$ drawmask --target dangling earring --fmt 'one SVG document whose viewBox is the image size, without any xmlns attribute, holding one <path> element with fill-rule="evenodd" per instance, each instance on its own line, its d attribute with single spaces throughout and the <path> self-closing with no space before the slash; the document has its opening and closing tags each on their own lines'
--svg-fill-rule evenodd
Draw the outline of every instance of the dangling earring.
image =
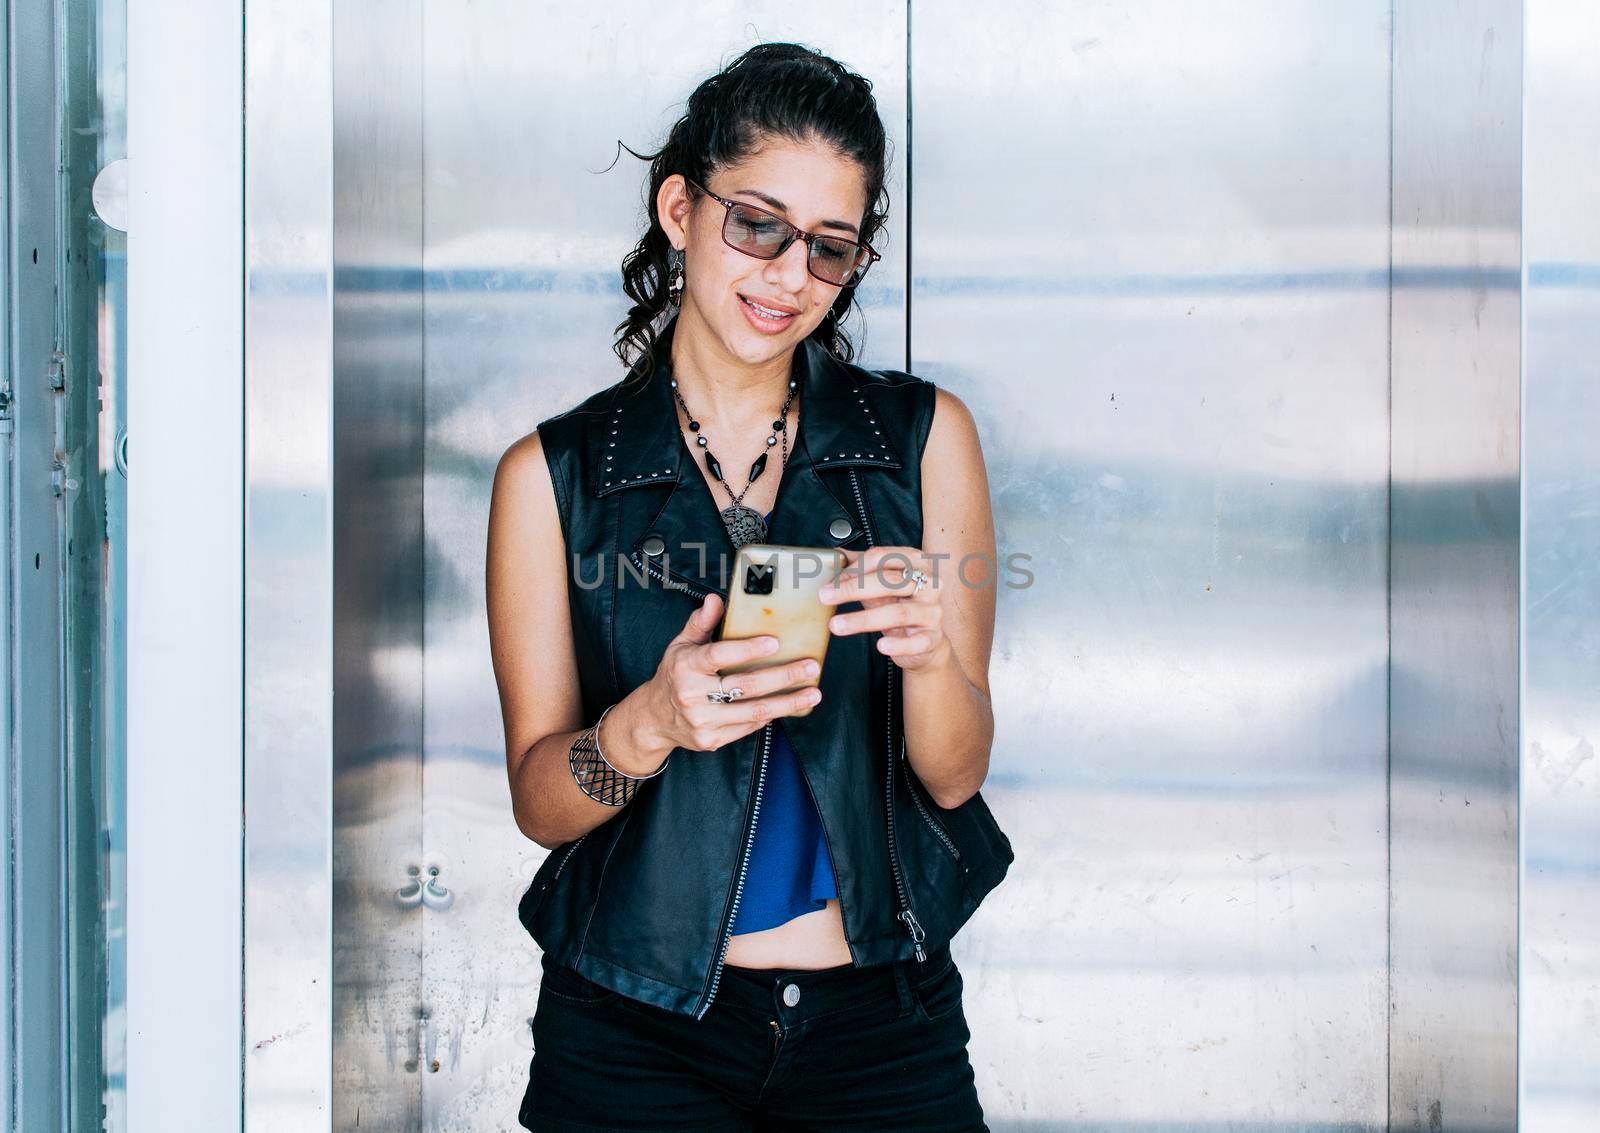
<svg viewBox="0 0 1600 1133">
<path fill-rule="evenodd" d="M 672 254 L 671 266 L 668 274 L 667 297 L 669 304 L 676 306 L 681 303 L 684 285 L 684 261 L 685 255 L 682 251 L 674 250 Z"/>
</svg>

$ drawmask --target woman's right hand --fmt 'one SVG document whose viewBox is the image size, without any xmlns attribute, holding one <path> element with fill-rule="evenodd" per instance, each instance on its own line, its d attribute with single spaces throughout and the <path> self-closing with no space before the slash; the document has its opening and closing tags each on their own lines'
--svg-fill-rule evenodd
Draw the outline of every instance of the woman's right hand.
<svg viewBox="0 0 1600 1133">
<path fill-rule="evenodd" d="M 723 611 L 724 599 L 711 592 L 665 649 L 657 671 L 645 687 L 650 729 L 665 748 L 681 747 L 693 751 L 711 751 L 760 729 L 772 718 L 804 712 L 822 699 L 816 686 L 781 692 L 776 691 L 816 676 L 819 662 L 811 658 L 760 666 L 723 679 L 723 687 L 741 687 L 743 696 L 725 703 L 712 702 L 706 694 L 719 688 L 719 671 L 738 663 L 767 656 L 778 648 L 778 639 L 771 635 L 723 641 L 710 639 Z"/>
</svg>

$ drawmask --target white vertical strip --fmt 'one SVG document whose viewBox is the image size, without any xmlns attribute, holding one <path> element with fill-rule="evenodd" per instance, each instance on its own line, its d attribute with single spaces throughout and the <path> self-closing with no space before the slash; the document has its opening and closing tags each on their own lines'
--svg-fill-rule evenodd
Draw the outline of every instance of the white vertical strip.
<svg viewBox="0 0 1600 1133">
<path fill-rule="evenodd" d="M 1519 1127 L 1531 1133 L 1589 1133 L 1600 1128 L 1600 762 L 1600 684 L 1595 665 L 1600 641 L 1600 454 L 1593 443 L 1600 421 L 1600 220 L 1594 207 L 1600 184 L 1600 14 L 1592 0 L 1531 0 L 1525 7 L 1524 142 L 1523 549 L 1521 859 L 1519 962 Z"/>
<path fill-rule="evenodd" d="M 246 313 L 245 744 L 245 917 L 244 1124 L 249 1133 L 307 1133 L 329 1129 L 333 1119 L 333 655 L 333 132 L 333 0 L 245 0 L 247 114 L 245 148 Z M 360 1114 L 363 1127 L 402 1128 L 382 1121 L 370 1106 Z M 416 1075 L 392 1071 L 415 1088 Z"/>
<path fill-rule="evenodd" d="M 128 16 L 129 277 L 128 710 L 128 1109 L 130 1133 L 192 1129 L 223 1133 L 241 1127 L 242 679 L 242 8 L 193 0 L 130 0 Z"/>
</svg>

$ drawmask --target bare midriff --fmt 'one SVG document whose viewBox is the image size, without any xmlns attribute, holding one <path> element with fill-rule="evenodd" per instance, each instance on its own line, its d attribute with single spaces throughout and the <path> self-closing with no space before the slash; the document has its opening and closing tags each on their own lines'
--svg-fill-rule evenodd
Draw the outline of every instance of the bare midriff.
<svg viewBox="0 0 1600 1133">
<path fill-rule="evenodd" d="M 838 898 L 828 899 L 825 907 L 799 916 L 769 929 L 732 935 L 725 958 L 725 964 L 748 968 L 828 968 L 851 963 L 852 959 L 843 929 Z"/>
</svg>

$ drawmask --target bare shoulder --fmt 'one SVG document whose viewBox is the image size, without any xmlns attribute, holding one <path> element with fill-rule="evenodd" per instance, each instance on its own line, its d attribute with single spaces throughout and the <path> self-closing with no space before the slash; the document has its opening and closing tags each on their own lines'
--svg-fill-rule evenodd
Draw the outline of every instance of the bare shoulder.
<svg viewBox="0 0 1600 1133">
<path fill-rule="evenodd" d="M 555 487 L 539 433 L 535 430 L 508 446 L 495 469 L 489 512 L 486 553 L 486 591 L 492 635 L 511 621 L 525 622 L 531 610 L 565 603 L 565 544 Z"/>
<path fill-rule="evenodd" d="M 987 503 L 987 480 L 981 443 L 975 419 L 966 403 L 956 394 L 942 387 L 936 387 L 933 417 L 921 463 L 925 504 L 938 501 L 945 492 L 955 492 L 969 496 L 979 490 Z"/>
<path fill-rule="evenodd" d="M 924 549 L 948 556 L 951 563 L 967 562 L 975 556 L 993 564 L 996 539 L 986 468 L 976 423 L 967 405 L 955 394 L 941 388 L 936 393 L 933 418 L 921 462 Z"/>
<path fill-rule="evenodd" d="M 518 532 L 550 522 L 555 524 L 555 535 L 559 537 L 559 524 L 554 486 L 539 432 L 535 430 L 513 442 L 500 457 L 494 476 L 491 504 L 491 538 L 495 527 L 505 525 Z"/>
<path fill-rule="evenodd" d="M 541 436 L 537 430 L 532 430 L 508 446 L 497 464 L 496 477 L 497 482 L 504 476 L 523 478 L 533 475 L 536 479 L 541 472 L 548 481 L 548 471 L 546 467 Z"/>
</svg>

